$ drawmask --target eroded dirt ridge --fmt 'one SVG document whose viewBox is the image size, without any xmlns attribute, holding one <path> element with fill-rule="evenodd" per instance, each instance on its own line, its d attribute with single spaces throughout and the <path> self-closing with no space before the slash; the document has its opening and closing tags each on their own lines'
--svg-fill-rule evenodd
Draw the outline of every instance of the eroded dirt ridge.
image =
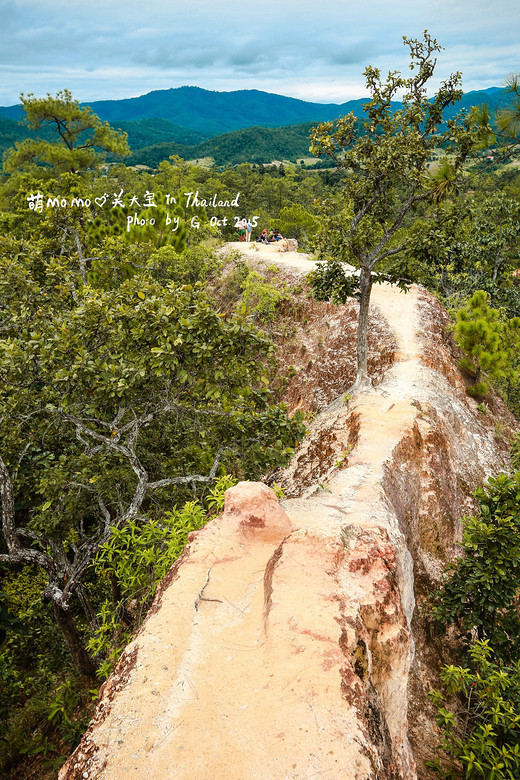
<svg viewBox="0 0 520 780">
<path fill-rule="evenodd" d="M 384 284 L 374 287 L 373 302 L 388 323 L 398 347 L 393 362 L 378 387 L 333 404 L 318 416 L 290 467 L 280 476 L 290 498 L 279 504 L 273 491 L 260 483 L 241 483 L 227 492 L 225 513 L 192 537 L 184 554 L 165 580 L 145 626 L 127 648 L 113 676 L 106 682 L 97 711 L 84 739 L 61 772 L 59 777 L 116 780 L 183 778 L 197 780 L 311 778 L 369 780 L 428 778 L 423 760 L 433 755 L 437 740 L 426 696 L 439 660 L 427 639 L 417 605 L 438 581 L 445 561 L 453 556 L 460 529 L 458 518 L 472 508 L 471 490 L 499 467 L 506 453 L 505 439 L 496 435 L 495 423 L 499 414 L 508 425 L 507 413 L 495 398 L 492 415 L 482 415 L 468 396 L 442 332 L 447 319 L 436 301 L 417 286 L 405 294 Z M 321 441 L 336 443 L 340 457 L 333 465 L 326 457 L 319 477 L 309 471 L 308 447 L 319 453 Z M 274 260 L 305 271 L 310 264 L 298 255 Z"/>
</svg>

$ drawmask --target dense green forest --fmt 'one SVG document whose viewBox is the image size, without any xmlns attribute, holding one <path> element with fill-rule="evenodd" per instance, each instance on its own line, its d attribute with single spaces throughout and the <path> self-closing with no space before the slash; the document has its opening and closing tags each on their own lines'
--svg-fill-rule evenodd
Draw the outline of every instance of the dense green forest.
<svg viewBox="0 0 520 780">
<path fill-rule="evenodd" d="M 54 98 L 25 98 L 26 122 L 33 130 L 5 155 L 0 194 L 0 481 L 2 532 L 0 539 L 0 672 L 5 690 L 1 700 L 0 771 L 5 778 L 53 777 L 86 728 L 100 683 L 107 677 L 132 633 L 142 624 L 158 583 L 181 552 L 189 534 L 222 509 L 224 491 L 238 479 L 272 480 L 276 468 L 288 463 L 309 421 L 281 403 L 287 367 L 280 365 L 274 339 L 290 333 L 291 291 L 272 274 L 267 278 L 217 251 L 223 241 L 236 239 L 235 218 L 256 217 L 256 231 L 277 227 L 324 262 L 304 286 L 309 296 L 339 302 L 353 296 L 368 302 L 373 275 L 404 285 L 416 281 L 435 293 L 451 313 L 470 392 L 484 405 L 492 387 L 520 417 L 520 287 L 515 272 L 520 266 L 519 88 L 515 78 L 508 84 L 509 101 L 499 114 L 483 109 L 442 125 L 442 112 L 462 98 L 456 78 L 428 102 L 420 80 L 382 82 L 376 69 L 366 69 L 371 98 L 363 127 L 353 115 L 337 122 L 287 129 L 240 131 L 196 146 L 249 160 L 225 169 L 189 164 L 176 153 L 149 161 L 153 172 L 129 168 L 127 139 L 63 91 Z M 449 755 L 460 768 L 442 776 L 517 778 L 520 764 L 520 678 L 517 604 L 520 590 L 520 496 L 518 473 L 497 477 L 478 493 L 480 516 L 465 521 L 465 562 L 453 566 L 432 611 L 432 626 L 455 624 L 466 637 L 459 667 L 445 671 L 446 691 L 467 702 L 468 723 L 462 743 L 440 692 L 436 699 L 445 736 L 440 774 Z M 306 170 L 297 165 L 257 166 L 263 142 L 284 144 L 284 135 L 330 160 L 327 170 Z M 437 49 L 428 37 L 423 46 L 409 41 L 413 63 L 423 76 Z M 478 590 L 480 582 L 494 577 L 493 619 Z M 410 91 L 399 112 L 387 99 L 404 86 Z M 359 281 L 344 273 L 345 261 L 361 269 Z M 513 462 L 518 468 L 518 443 L 513 446 Z M 142 119 L 142 141 L 151 127 Z M 120 160 L 106 165 L 103 153 Z M 1 126 L 9 144 L 9 124 Z"/>
<path fill-rule="evenodd" d="M 210 163 L 220 167 L 248 162 L 254 164 L 268 164 L 274 161 L 296 161 L 303 158 L 312 159 L 309 149 L 309 133 L 313 123 L 278 128 L 254 127 L 230 132 L 210 138 L 201 133 L 176 125 L 166 120 L 153 118 L 134 121 L 118 122 L 118 128 L 127 133 L 131 154 L 125 162 L 127 166 L 144 165 L 153 169 L 172 155 L 180 156 L 184 159 L 197 161 L 207 157 Z M 0 155 L 18 142 L 38 136 L 50 140 L 53 134 L 52 128 L 41 128 L 38 134 L 12 119 L 0 117 Z M 114 162 L 118 159 L 109 153 L 107 162 Z"/>
<path fill-rule="evenodd" d="M 190 161 L 208 158 L 218 166 L 236 165 L 245 162 L 261 164 L 309 158 L 309 129 L 319 121 L 335 119 L 352 111 L 359 120 L 363 118 L 365 101 L 360 99 L 342 104 L 315 104 L 255 90 L 220 93 L 189 87 L 152 92 L 138 98 L 108 101 L 95 101 L 90 105 L 97 115 L 128 134 L 128 142 L 132 153 L 126 165 L 146 165 L 153 168 L 173 154 Z M 31 130 L 17 120 L 23 115 L 20 106 L 0 107 L 0 155 L 17 141 L 31 136 Z M 456 109 L 473 107 L 486 102 L 493 111 L 504 100 L 504 90 L 493 88 L 482 92 L 472 92 L 462 95 Z M 444 114 L 445 121 L 452 116 L 455 108 L 448 106 Z M 52 135 L 52 129 L 39 128 L 48 140 Z M 396 111 L 402 103 L 395 99 L 391 108 Z"/>
</svg>

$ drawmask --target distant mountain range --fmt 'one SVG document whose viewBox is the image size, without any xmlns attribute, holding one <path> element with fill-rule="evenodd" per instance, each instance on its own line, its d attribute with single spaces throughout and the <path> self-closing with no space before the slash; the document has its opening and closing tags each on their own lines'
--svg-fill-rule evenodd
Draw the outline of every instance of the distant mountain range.
<svg viewBox="0 0 520 780">
<path fill-rule="evenodd" d="M 199 133 L 206 138 L 227 132 L 254 126 L 275 127 L 330 120 L 353 111 L 356 116 L 362 116 L 366 98 L 348 101 L 341 104 L 314 103 L 280 95 L 256 90 L 243 90 L 228 92 L 209 91 L 198 87 L 184 86 L 179 88 L 153 91 L 139 97 L 117 100 L 92 101 L 88 104 L 99 117 L 113 124 L 158 118 Z M 484 102 L 496 102 L 502 90 L 498 88 L 466 93 L 457 107 L 446 112 L 447 117 L 457 112 L 460 108 L 472 106 Z M 16 120 L 22 117 L 21 105 L 0 107 L 0 116 Z"/>
<path fill-rule="evenodd" d="M 309 155 L 308 133 L 311 126 L 321 121 L 333 120 L 352 111 L 359 117 L 363 117 L 363 105 L 368 99 L 363 98 L 340 104 L 314 103 L 256 90 L 244 90 L 229 92 L 214 92 L 195 87 L 184 86 L 176 89 L 157 90 L 135 98 L 116 100 L 93 101 L 88 104 L 100 118 L 127 132 L 133 154 L 129 164 L 143 163 L 154 166 L 161 159 L 167 159 L 170 154 L 178 154 L 186 159 L 195 159 L 210 156 L 220 165 L 245 161 L 256 162 L 268 162 L 274 159 L 293 159 Z M 23 113 L 20 105 L 0 107 L 0 153 L 17 141 L 33 134 L 18 123 Z M 445 112 L 446 119 L 464 109 L 487 102 L 492 108 L 500 101 L 503 91 L 500 87 L 466 93 L 458 104 Z M 401 104 L 395 102 L 396 110 Z"/>
</svg>

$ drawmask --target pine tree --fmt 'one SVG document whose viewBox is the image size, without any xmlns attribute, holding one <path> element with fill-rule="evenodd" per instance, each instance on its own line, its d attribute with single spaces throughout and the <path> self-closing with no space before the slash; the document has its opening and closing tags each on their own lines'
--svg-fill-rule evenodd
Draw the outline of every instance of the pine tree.
<svg viewBox="0 0 520 780">
<path fill-rule="evenodd" d="M 512 373 L 512 353 L 518 338 L 519 317 L 505 323 L 501 321 L 499 312 L 488 304 L 488 294 L 478 289 L 465 306 L 458 311 L 455 329 L 455 341 L 467 355 L 459 363 L 460 367 L 474 378 L 474 384 L 468 388 L 468 393 L 473 396 L 484 397 L 489 391 L 489 385 L 481 376 L 483 371 L 492 379 L 503 379 Z"/>
</svg>

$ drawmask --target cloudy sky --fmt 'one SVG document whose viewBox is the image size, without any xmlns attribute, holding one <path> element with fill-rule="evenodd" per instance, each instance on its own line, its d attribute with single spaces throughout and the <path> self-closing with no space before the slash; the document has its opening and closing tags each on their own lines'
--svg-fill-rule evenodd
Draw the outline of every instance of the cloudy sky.
<svg viewBox="0 0 520 780">
<path fill-rule="evenodd" d="M 192 85 L 214 90 L 259 89 L 319 102 L 342 102 L 365 95 L 362 71 L 368 63 L 383 70 L 407 69 L 407 53 L 401 36 L 420 37 L 425 28 L 445 47 L 438 64 L 439 81 L 457 69 L 463 71 L 465 91 L 500 85 L 509 72 L 520 71 L 520 46 L 519 41 L 520 3 L 515 0 L 301 0 L 169 0 L 0 0 L 0 105 L 16 104 L 21 91 L 43 95 L 66 87 L 81 101 L 138 96 L 155 89 Z"/>
</svg>

